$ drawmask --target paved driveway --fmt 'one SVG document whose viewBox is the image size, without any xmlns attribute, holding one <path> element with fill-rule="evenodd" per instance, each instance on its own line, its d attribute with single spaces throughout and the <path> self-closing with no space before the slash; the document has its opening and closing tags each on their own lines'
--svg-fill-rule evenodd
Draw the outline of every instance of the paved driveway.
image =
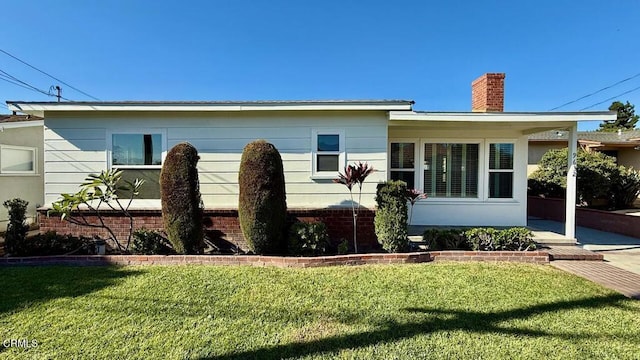
<svg viewBox="0 0 640 360">
<path fill-rule="evenodd" d="M 640 275 L 640 238 L 636 238 L 597 230 L 583 227 L 576 227 L 576 235 L 579 246 L 585 249 L 600 253 L 604 255 L 604 259 L 612 265 L 635 273 Z M 547 220 L 537 219 L 529 219 L 529 225 L 536 228 L 561 234 L 564 234 L 564 223 Z"/>
</svg>

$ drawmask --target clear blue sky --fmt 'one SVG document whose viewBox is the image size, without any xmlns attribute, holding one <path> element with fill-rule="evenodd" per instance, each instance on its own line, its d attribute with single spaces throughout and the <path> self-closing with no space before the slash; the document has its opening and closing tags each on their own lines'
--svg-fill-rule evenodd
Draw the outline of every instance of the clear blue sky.
<svg viewBox="0 0 640 360">
<path fill-rule="evenodd" d="M 357 1 L 342 0 L 302 1 L 136 1 L 0 0 L 4 15 L 0 48 L 102 100 L 225 100 L 316 99 L 413 99 L 417 110 L 470 111 L 470 82 L 485 72 L 506 72 L 505 111 L 545 111 L 616 82 L 640 73 L 640 2 L 619 0 L 457 1 Z M 0 53 L 0 69 L 45 91 L 57 82 Z M 575 111 L 640 86 L 640 76 L 613 88 L 559 110 Z M 46 96 L 0 81 L 0 97 L 4 100 L 54 100 Z M 63 85 L 63 96 L 73 100 L 92 100 Z M 640 89 L 618 99 L 640 105 Z M 606 110 L 609 101 L 590 110 Z M 581 124 L 583 130 L 598 127 Z"/>
</svg>

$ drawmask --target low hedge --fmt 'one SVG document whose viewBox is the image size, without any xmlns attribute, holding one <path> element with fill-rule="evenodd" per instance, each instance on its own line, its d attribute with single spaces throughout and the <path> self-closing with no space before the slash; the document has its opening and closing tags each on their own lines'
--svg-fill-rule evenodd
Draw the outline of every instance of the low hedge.
<svg viewBox="0 0 640 360">
<path fill-rule="evenodd" d="M 463 250 L 486 251 L 531 251 L 536 250 L 536 245 L 533 239 L 533 234 L 529 229 L 522 227 L 516 227 L 505 229 L 483 228 L 459 229 L 432 229 L 426 230 L 423 234 L 423 241 L 426 242 L 429 250 Z"/>
</svg>

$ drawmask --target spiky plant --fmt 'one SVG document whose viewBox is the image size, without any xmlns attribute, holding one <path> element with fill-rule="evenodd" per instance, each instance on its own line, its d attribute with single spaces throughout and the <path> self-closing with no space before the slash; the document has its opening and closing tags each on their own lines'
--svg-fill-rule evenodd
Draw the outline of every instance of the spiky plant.
<svg viewBox="0 0 640 360">
<path fill-rule="evenodd" d="M 344 173 L 338 173 L 338 178 L 334 179 L 333 182 L 345 185 L 348 189 L 350 193 L 353 222 L 353 233 L 354 251 L 358 253 L 357 240 L 357 217 L 361 206 L 362 186 L 366 178 L 375 171 L 374 168 L 366 163 L 358 162 L 357 164 L 345 166 Z M 353 187 L 357 184 L 359 188 L 357 207 L 356 207 L 353 196 Z"/>
</svg>

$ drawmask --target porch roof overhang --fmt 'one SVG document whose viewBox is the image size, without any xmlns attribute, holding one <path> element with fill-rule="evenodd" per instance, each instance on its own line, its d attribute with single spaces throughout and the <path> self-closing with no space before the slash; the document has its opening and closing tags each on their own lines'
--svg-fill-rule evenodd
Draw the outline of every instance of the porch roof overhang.
<svg viewBox="0 0 640 360">
<path fill-rule="evenodd" d="M 389 111 L 389 126 L 397 126 L 423 128 L 427 127 L 448 128 L 462 128 L 470 130 L 477 129 L 512 129 L 520 131 L 524 135 L 556 129 L 565 129 L 574 125 L 579 121 L 592 121 L 615 120 L 617 115 L 615 111 L 571 112 L 442 112 L 395 111 Z"/>
</svg>

